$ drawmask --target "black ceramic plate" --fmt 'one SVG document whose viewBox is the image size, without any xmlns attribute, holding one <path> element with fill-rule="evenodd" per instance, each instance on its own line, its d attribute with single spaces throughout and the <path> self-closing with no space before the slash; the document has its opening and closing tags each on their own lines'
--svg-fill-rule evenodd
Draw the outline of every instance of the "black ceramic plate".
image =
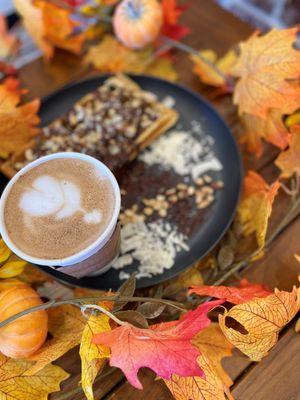
<svg viewBox="0 0 300 400">
<path fill-rule="evenodd" d="M 140 278 L 137 283 L 138 288 L 148 287 L 174 277 L 202 257 L 212 249 L 226 231 L 235 213 L 240 191 L 242 176 L 242 167 L 237 145 L 229 129 L 211 105 L 206 102 L 202 97 L 183 86 L 152 77 L 144 76 L 133 76 L 132 78 L 144 89 L 154 92 L 160 99 L 170 96 L 174 98 L 176 103 L 175 107 L 180 115 L 179 123 L 183 129 L 189 129 L 191 121 L 199 121 L 204 129 L 214 140 L 214 152 L 224 167 L 218 174 L 217 178 L 223 181 L 225 187 L 218 192 L 214 204 L 209 208 L 204 221 L 200 224 L 190 238 L 188 243 L 190 251 L 177 253 L 174 266 L 160 275 L 155 275 L 150 278 Z M 67 86 L 47 98 L 43 101 L 40 113 L 43 125 L 47 125 L 54 119 L 66 112 L 75 102 L 87 93 L 92 91 L 104 81 L 107 76 L 101 76 Z M 97 277 L 76 279 L 47 267 L 40 268 L 64 283 L 79 286 L 100 289 L 116 289 L 124 282 L 119 279 L 119 271 L 111 269 L 106 273 Z M 132 267 L 131 272 L 135 269 Z"/>
</svg>

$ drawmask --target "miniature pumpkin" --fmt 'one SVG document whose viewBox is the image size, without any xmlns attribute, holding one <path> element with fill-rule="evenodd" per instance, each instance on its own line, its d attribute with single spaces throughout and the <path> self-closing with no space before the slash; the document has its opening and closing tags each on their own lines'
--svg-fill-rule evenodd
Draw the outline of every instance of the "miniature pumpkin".
<svg viewBox="0 0 300 400">
<path fill-rule="evenodd" d="M 139 49 L 153 42 L 159 35 L 162 24 L 163 16 L 161 4 L 156 0 L 123 0 L 116 8 L 113 18 L 113 24 L 115 33 L 118 39 L 126 46 L 133 49 Z"/>
<path fill-rule="evenodd" d="M 0 329 L 0 351 L 6 356 L 14 358 L 24 358 L 29 356 L 36 352 L 42 345 L 46 339 L 47 333 L 48 318 L 45 310 L 41 310 L 25 315 Z M 37 293 L 32 288 L 25 284 L 10 288 L 0 293 L 0 322 L 28 308 L 42 304 L 41 300 Z"/>
</svg>

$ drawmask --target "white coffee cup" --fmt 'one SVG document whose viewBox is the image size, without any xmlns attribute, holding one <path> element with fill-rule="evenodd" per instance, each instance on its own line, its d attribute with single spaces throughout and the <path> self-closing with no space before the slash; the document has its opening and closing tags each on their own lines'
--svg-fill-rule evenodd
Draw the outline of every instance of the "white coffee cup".
<svg viewBox="0 0 300 400">
<path fill-rule="evenodd" d="M 67 267 L 84 261 L 96 254 L 108 243 L 115 231 L 120 210 L 121 200 L 120 190 L 116 179 L 107 166 L 100 161 L 90 156 L 84 154 L 72 152 L 62 152 L 42 157 L 30 163 L 20 170 L 9 182 L 3 192 L 0 201 L 0 230 L 3 240 L 12 251 L 14 253 L 21 258 L 31 263 L 41 265 L 54 267 L 55 266 L 66 267 L 66 272 L 68 274 Z M 10 238 L 5 225 L 4 218 L 4 210 L 6 200 L 11 189 L 21 176 L 30 170 L 41 164 L 54 159 L 63 159 L 61 158 L 78 159 L 90 163 L 98 169 L 101 175 L 109 179 L 114 192 L 115 205 L 112 217 L 108 225 L 102 234 L 92 243 L 89 246 L 75 254 L 61 259 L 48 259 L 33 257 L 25 253 L 14 245 Z M 98 274 L 104 273 L 111 265 L 105 265 Z M 96 274 L 94 271 L 92 275 Z"/>
</svg>

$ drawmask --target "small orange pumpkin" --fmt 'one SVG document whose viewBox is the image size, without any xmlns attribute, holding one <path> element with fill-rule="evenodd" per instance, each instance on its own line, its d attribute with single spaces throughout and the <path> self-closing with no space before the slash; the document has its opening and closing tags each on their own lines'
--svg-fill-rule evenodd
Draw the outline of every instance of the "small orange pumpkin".
<svg viewBox="0 0 300 400">
<path fill-rule="evenodd" d="M 48 318 L 45 310 L 41 310 L 25 315 L 0 329 L 0 352 L 9 357 L 14 358 L 24 358 L 29 356 L 36 352 L 42 345 L 46 339 L 47 333 Z M 10 288 L 0 293 L 0 322 L 28 308 L 42 304 L 41 300 L 37 293 L 32 288 L 25 284 Z"/>
<path fill-rule="evenodd" d="M 118 39 L 127 47 L 134 49 L 139 49 L 153 42 L 158 36 L 160 32 L 163 20 L 163 14 L 161 4 L 156 0 L 123 0 L 116 8 L 113 18 L 113 24 L 115 33 Z"/>
</svg>

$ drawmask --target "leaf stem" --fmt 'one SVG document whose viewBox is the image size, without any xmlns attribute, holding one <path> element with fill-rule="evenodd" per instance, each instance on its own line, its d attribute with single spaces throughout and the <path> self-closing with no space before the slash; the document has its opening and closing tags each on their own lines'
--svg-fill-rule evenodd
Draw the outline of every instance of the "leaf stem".
<svg viewBox="0 0 300 400">
<path fill-rule="evenodd" d="M 36 311 L 45 310 L 67 304 L 70 304 L 76 306 L 89 302 L 114 301 L 139 302 L 145 302 L 160 303 L 165 304 L 172 307 L 185 312 L 186 310 L 182 304 L 174 301 L 162 299 L 146 297 L 137 297 L 121 296 L 117 295 L 111 296 L 88 297 L 84 297 L 72 299 L 58 301 L 52 300 L 48 302 L 41 304 L 37 306 L 31 307 L 6 319 L 0 323 L 0 328 L 1 328 L 23 316 Z"/>
<path fill-rule="evenodd" d="M 106 309 L 105 308 L 98 305 L 88 304 L 86 304 L 81 307 L 83 310 L 90 309 L 95 309 L 105 314 L 110 318 L 116 322 L 118 324 L 123 326 L 129 323 L 122 321 L 116 317 L 113 313 L 110 312 Z"/>
<path fill-rule="evenodd" d="M 164 36 L 161 36 L 166 44 L 168 44 L 170 48 L 174 47 L 186 53 L 196 55 L 200 60 L 206 64 L 211 68 L 223 79 L 230 85 L 232 83 L 230 79 L 212 62 L 203 56 L 201 53 L 190 46 L 184 43 L 175 40 L 163 35 Z"/>
</svg>

